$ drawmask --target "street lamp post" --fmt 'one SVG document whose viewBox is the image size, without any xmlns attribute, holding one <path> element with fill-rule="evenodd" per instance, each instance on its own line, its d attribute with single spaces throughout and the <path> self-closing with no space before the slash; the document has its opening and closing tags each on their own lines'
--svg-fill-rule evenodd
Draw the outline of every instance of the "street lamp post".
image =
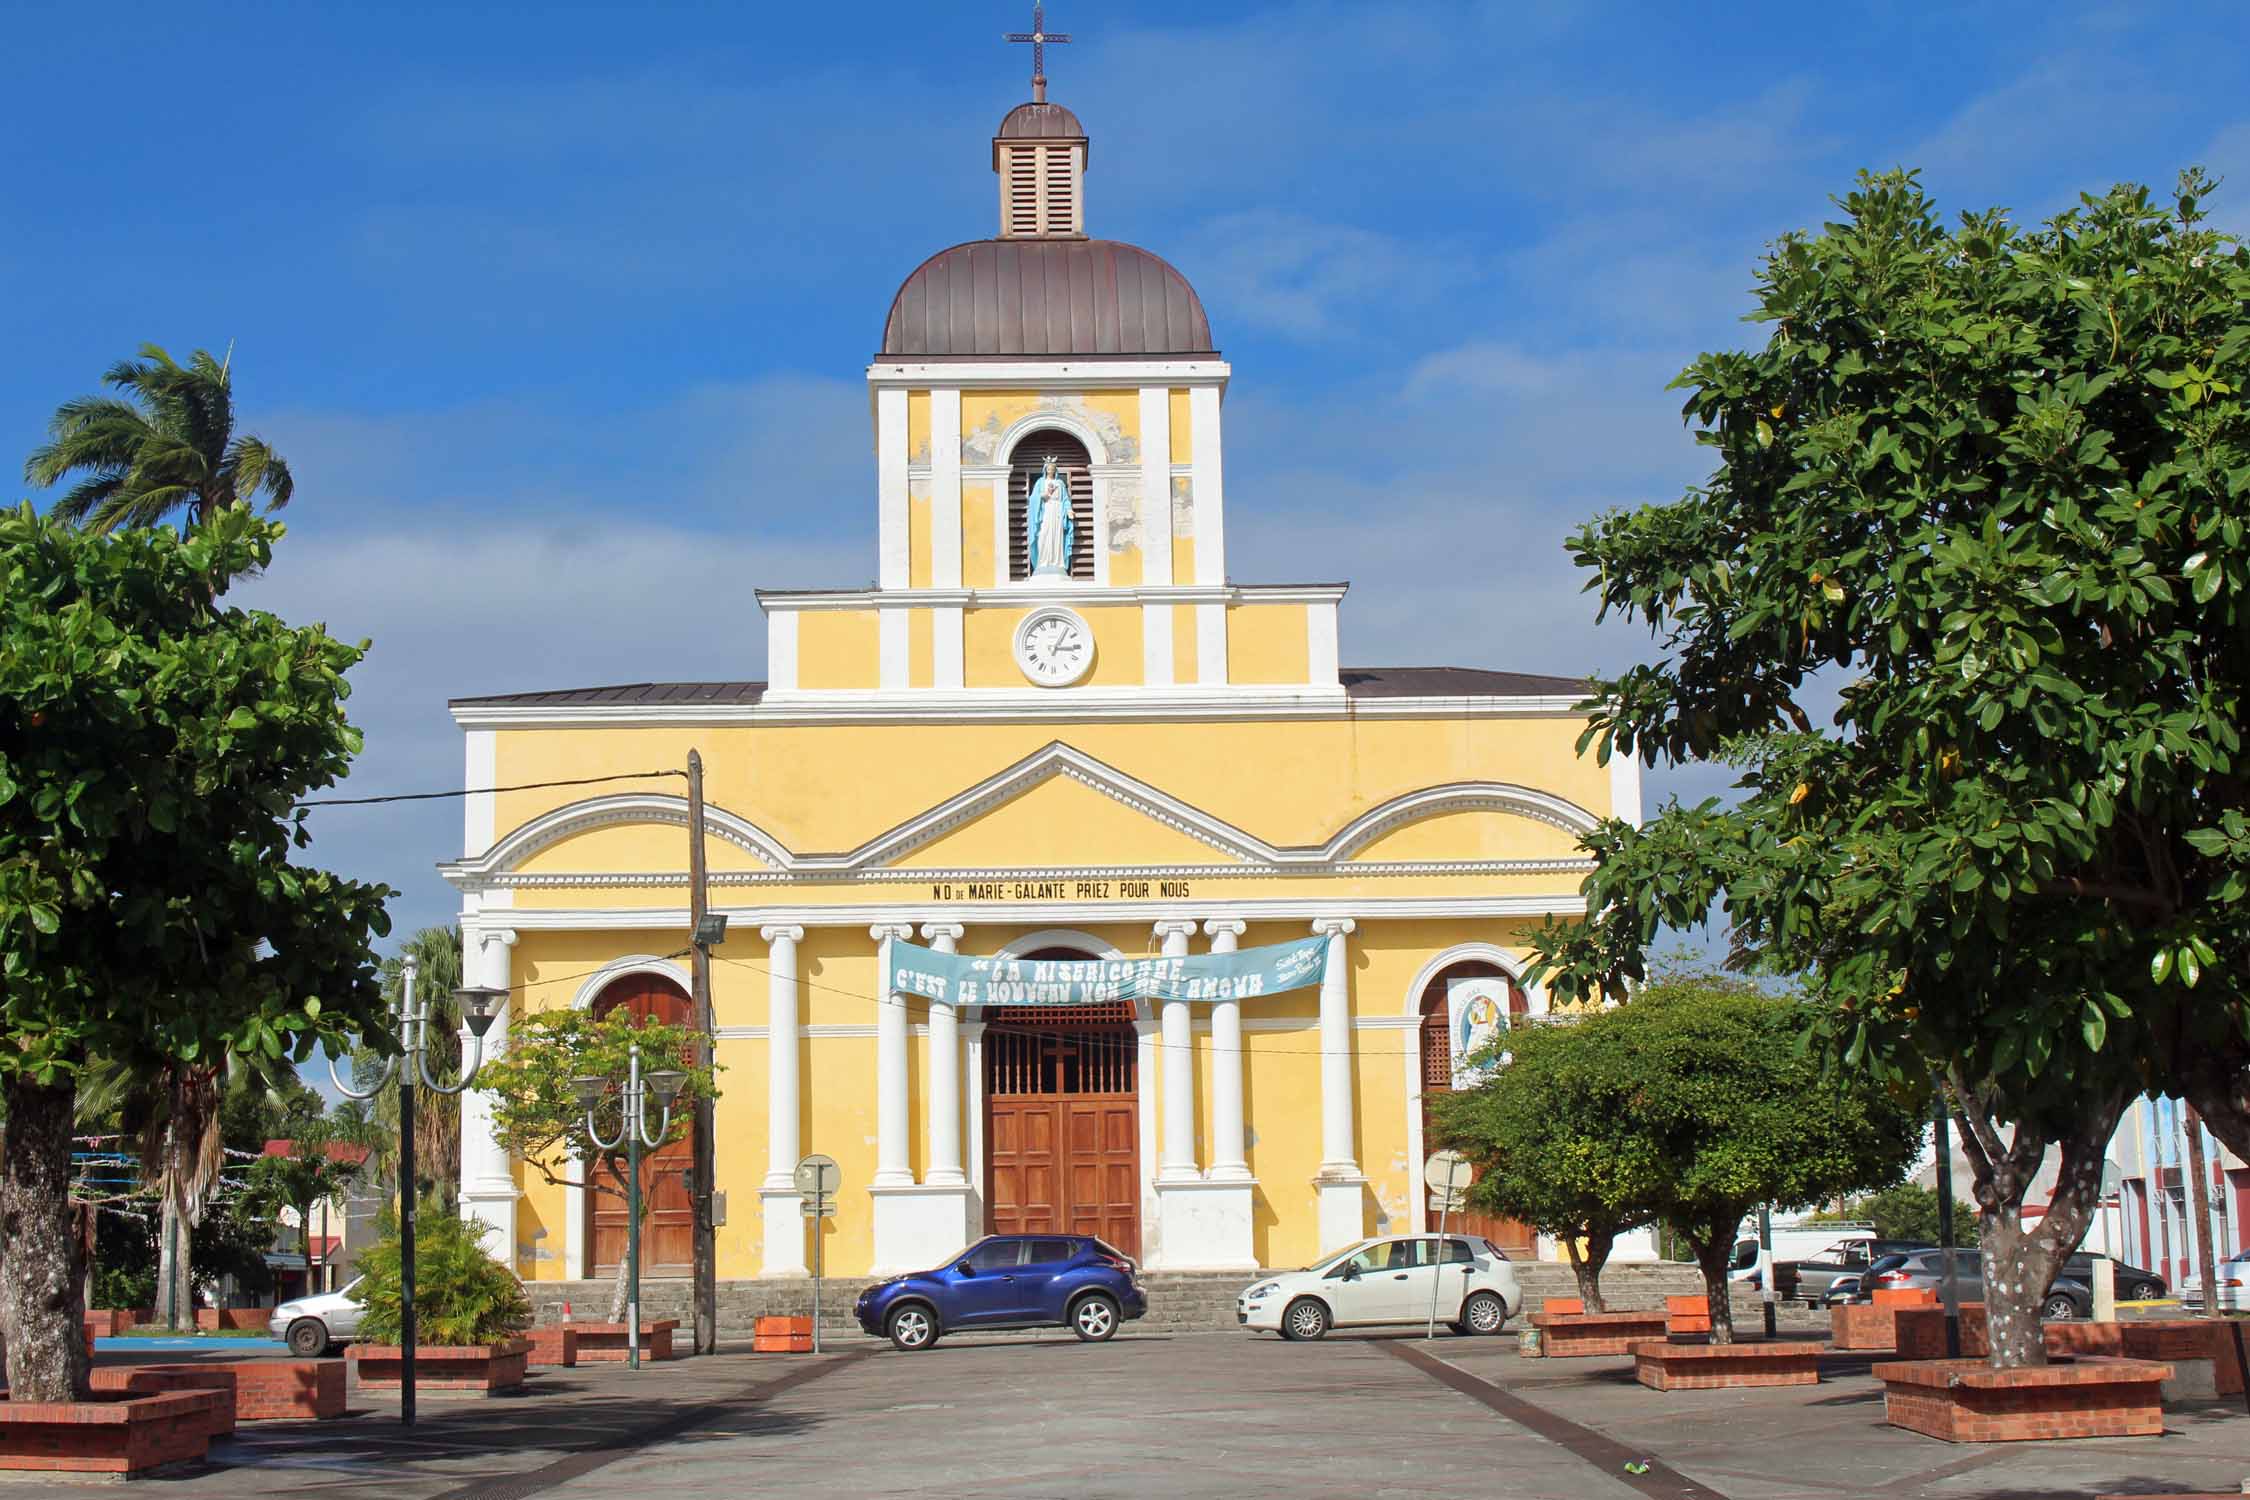
<svg viewBox="0 0 2250 1500">
<path fill-rule="evenodd" d="M 401 1425 L 413 1425 L 416 1413 L 415 1235 L 415 1213 L 419 1187 L 415 1147 L 415 1104 L 417 1087 L 425 1086 L 440 1094 L 455 1095 L 469 1088 L 482 1064 L 482 1041 L 508 991 L 483 985 L 457 988 L 453 994 L 470 1034 L 469 1052 L 454 1083 L 442 1084 L 429 1072 L 428 1049 L 432 1007 L 417 996 L 418 960 L 410 952 L 403 958 L 400 996 L 391 1013 L 400 1041 L 400 1055 L 386 1060 L 379 1078 L 364 1091 L 347 1084 L 337 1072 L 333 1056 L 328 1060 L 332 1079 L 340 1093 L 358 1100 L 372 1099 L 396 1076 L 399 1090 L 400 1152 L 401 1327 Z"/>
<path fill-rule="evenodd" d="M 588 1133 L 596 1147 L 608 1152 L 623 1144 L 627 1151 L 627 1275 L 628 1279 L 627 1332 L 628 1367 L 637 1371 L 640 1364 L 640 1290 L 641 1150 L 661 1146 L 670 1127 L 673 1103 L 685 1081 L 685 1073 L 662 1069 L 643 1076 L 638 1043 L 629 1046 L 627 1075 L 621 1090 L 619 1128 L 615 1137 L 603 1138 L 595 1118 L 596 1106 L 613 1085 L 610 1079 L 583 1076 L 573 1081 L 577 1096 L 585 1109 Z M 655 1132 L 646 1132 L 646 1105 L 651 1093 L 662 1110 Z"/>
</svg>

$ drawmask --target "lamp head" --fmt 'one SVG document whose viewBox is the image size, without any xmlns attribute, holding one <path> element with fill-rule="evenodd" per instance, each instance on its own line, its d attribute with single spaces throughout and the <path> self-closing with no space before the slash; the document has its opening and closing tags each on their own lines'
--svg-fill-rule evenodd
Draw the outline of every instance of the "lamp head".
<svg viewBox="0 0 2250 1500">
<path fill-rule="evenodd" d="M 497 1016 L 499 1008 L 505 1001 L 508 993 L 506 989 L 488 986 L 467 986 L 456 989 L 452 994 L 472 1035 L 480 1039 L 487 1033 Z"/>
<path fill-rule="evenodd" d="M 646 1075 L 646 1082 L 660 1104 L 667 1107 L 671 1105 L 686 1082 L 686 1073 L 674 1070 L 659 1070 Z"/>
<path fill-rule="evenodd" d="M 707 913 L 695 923 L 691 936 L 691 942 L 698 947 L 707 948 L 722 945 L 726 935 L 729 919 L 725 913 Z"/>
<path fill-rule="evenodd" d="M 586 1109 L 591 1110 L 608 1089 L 608 1080 L 600 1077 L 585 1076 L 572 1079 L 572 1086 L 579 1103 Z"/>
</svg>

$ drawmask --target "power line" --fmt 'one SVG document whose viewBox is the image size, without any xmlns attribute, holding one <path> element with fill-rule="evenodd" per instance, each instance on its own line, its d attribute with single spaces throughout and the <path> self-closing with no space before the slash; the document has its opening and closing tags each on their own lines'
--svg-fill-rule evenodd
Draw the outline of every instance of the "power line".
<svg viewBox="0 0 2250 1500">
<path fill-rule="evenodd" d="M 581 786 L 622 781 L 686 776 L 684 769 L 663 770 L 537 782 L 494 787 L 383 795 L 353 798 L 330 798 L 301 801 L 292 805 L 298 808 L 364 805 L 446 799 L 529 790 Z"/>
</svg>

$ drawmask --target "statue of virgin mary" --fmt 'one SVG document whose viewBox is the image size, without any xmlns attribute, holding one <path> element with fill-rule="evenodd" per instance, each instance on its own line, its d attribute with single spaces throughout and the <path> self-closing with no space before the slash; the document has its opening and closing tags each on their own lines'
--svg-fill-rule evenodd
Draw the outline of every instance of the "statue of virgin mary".
<svg viewBox="0 0 2250 1500">
<path fill-rule="evenodd" d="M 1050 454 L 1045 460 L 1041 476 L 1031 486 L 1026 502 L 1027 518 L 1026 550 L 1033 577 L 1069 577 L 1076 530 L 1067 485 L 1057 472 L 1055 458 Z"/>
</svg>

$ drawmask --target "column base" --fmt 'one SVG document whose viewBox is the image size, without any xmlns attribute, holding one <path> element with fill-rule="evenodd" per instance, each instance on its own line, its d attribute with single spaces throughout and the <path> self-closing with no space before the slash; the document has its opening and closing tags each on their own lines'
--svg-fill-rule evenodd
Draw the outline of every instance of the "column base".
<svg viewBox="0 0 2250 1500">
<path fill-rule="evenodd" d="M 763 1278 L 808 1277 L 806 1221 L 802 1216 L 800 1195 L 792 1188 L 763 1188 L 760 1193 L 763 1228 L 763 1257 L 760 1274 Z"/>
<path fill-rule="evenodd" d="M 1366 1237 L 1365 1199 L 1367 1179 L 1355 1171 L 1350 1175 L 1325 1172 L 1314 1179 L 1318 1200 L 1318 1220 L 1320 1251 L 1323 1255 Z"/>
<path fill-rule="evenodd" d="M 458 1212 L 461 1219 L 478 1221 L 487 1227 L 482 1242 L 486 1251 L 512 1270 L 520 1270 L 519 1262 L 527 1252 L 516 1241 L 517 1204 L 520 1194 L 511 1180 L 467 1189 L 458 1198 Z"/>
<path fill-rule="evenodd" d="M 1259 1268 L 1254 1248 L 1254 1180 L 1159 1182 L 1155 1184 L 1158 1212 L 1157 1254 L 1150 1269 L 1254 1271 Z"/>
<path fill-rule="evenodd" d="M 973 1194 L 968 1186 L 903 1184 L 869 1186 L 873 1212 L 873 1276 L 933 1269 L 967 1246 L 976 1236 L 970 1222 Z"/>
</svg>

